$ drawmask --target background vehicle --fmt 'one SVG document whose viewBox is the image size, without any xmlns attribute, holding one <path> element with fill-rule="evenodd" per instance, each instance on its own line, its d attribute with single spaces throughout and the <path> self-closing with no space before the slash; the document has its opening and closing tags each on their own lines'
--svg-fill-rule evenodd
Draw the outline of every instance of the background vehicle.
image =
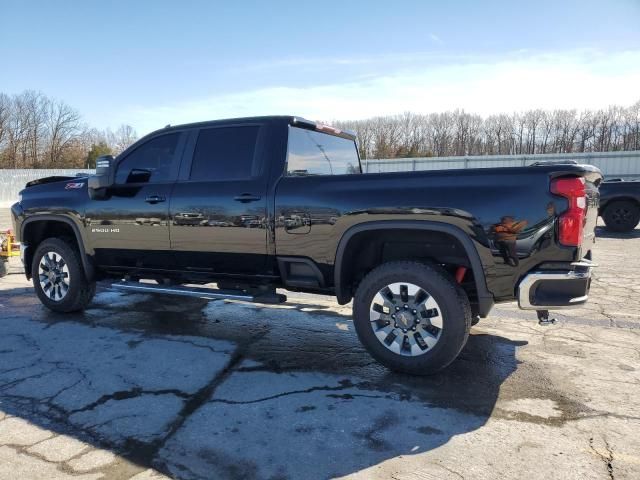
<svg viewBox="0 0 640 480">
<path fill-rule="evenodd" d="M 22 247 L 25 270 L 42 302 L 53 311 L 68 312 L 84 308 L 91 301 L 97 279 L 116 278 L 114 289 L 273 303 L 287 300 L 275 287 L 333 295 L 341 305 L 353 300 L 354 324 L 359 338 L 374 357 L 392 369 L 418 374 L 437 372 L 454 360 L 465 344 L 472 320 L 488 315 L 494 303 L 518 299 L 521 309 L 543 310 L 584 304 L 587 300 L 601 172 L 593 166 L 569 164 L 471 170 L 362 174 L 353 134 L 299 118 L 282 116 L 225 120 L 165 128 L 143 138 L 116 158 L 99 157 L 96 175 L 88 178 L 44 179 L 29 183 L 11 210 Z M 503 234 L 501 250 L 492 247 L 496 223 L 517 220 L 522 236 Z M 217 290 L 193 286 L 217 282 Z M 158 284 L 140 283 L 139 279 L 156 279 Z"/>
<path fill-rule="evenodd" d="M 607 229 L 616 232 L 630 232 L 637 226 L 640 221 L 640 181 L 625 181 L 617 179 L 603 182 L 600 187 L 600 202 L 599 213 L 602 217 L 605 223 Z"/>
<path fill-rule="evenodd" d="M 8 274 L 9 270 L 9 261 L 10 257 L 17 256 L 19 255 L 19 245 L 16 243 L 15 236 L 11 230 L 3 231 L 5 232 L 0 231 L 0 278 Z"/>
</svg>

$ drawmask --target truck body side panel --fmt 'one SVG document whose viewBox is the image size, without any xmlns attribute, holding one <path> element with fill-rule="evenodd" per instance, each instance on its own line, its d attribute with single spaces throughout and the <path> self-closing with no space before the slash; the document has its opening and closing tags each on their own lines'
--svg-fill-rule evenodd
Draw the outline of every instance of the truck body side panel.
<svg viewBox="0 0 640 480">
<path fill-rule="evenodd" d="M 276 253 L 283 256 L 304 255 L 319 265 L 329 286 L 333 283 L 333 273 L 338 245 L 345 232 L 356 225 L 376 221 L 414 221 L 437 222 L 454 226 L 470 237 L 480 257 L 486 276 L 488 289 L 497 301 L 514 298 L 514 287 L 522 276 L 542 262 L 573 262 L 579 254 L 575 248 L 559 246 L 555 239 L 555 216 L 567 208 L 566 200 L 549 192 L 550 174 L 558 174 L 559 168 L 534 167 L 482 170 L 419 172 L 329 176 L 285 177 L 279 181 L 276 191 L 275 233 Z M 300 226 L 292 232 L 291 225 L 298 221 L 297 216 L 303 219 Z M 293 219 L 290 212 L 297 212 Z"/>
</svg>

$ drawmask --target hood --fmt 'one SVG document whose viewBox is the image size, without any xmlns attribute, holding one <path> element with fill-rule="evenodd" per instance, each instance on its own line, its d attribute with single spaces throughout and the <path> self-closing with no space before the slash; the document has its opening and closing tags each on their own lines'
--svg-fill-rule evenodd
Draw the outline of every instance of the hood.
<svg viewBox="0 0 640 480">
<path fill-rule="evenodd" d="M 84 176 L 51 176 L 38 179 L 30 181 L 26 183 L 25 188 L 28 188 L 33 186 L 40 185 L 57 182 L 75 180 L 80 180 L 78 181 L 86 180 L 87 176 L 83 175 Z"/>
</svg>

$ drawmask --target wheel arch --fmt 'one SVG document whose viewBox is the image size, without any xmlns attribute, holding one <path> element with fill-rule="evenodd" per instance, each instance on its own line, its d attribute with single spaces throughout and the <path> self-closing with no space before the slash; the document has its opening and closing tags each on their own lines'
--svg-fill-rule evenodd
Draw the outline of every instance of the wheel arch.
<svg viewBox="0 0 640 480">
<path fill-rule="evenodd" d="M 334 267 L 334 285 L 336 298 L 340 304 L 346 304 L 351 300 L 352 296 L 348 279 L 348 269 L 344 267 L 347 263 L 345 256 L 350 243 L 357 235 L 366 232 L 372 232 L 384 230 L 414 230 L 427 233 L 431 232 L 444 234 L 452 236 L 459 242 L 467 257 L 473 272 L 473 276 L 478 298 L 479 313 L 483 317 L 487 315 L 494 303 L 493 295 L 488 290 L 483 266 L 478 252 L 471 239 L 463 230 L 456 226 L 439 222 L 417 220 L 413 221 L 405 220 L 381 220 L 359 224 L 350 228 L 344 233 L 339 242 L 336 253 Z"/>
<path fill-rule="evenodd" d="M 76 242 L 84 270 L 88 280 L 93 280 L 95 275 L 94 268 L 87 255 L 84 241 L 79 228 L 73 220 L 64 216 L 58 215 L 38 215 L 38 216 L 26 219 L 21 226 L 21 240 L 27 247 L 24 253 L 24 267 L 27 278 L 32 278 L 31 266 L 33 255 L 38 244 L 52 235 L 47 233 L 58 232 L 62 225 L 65 230 L 70 231 Z"/>
<path fill-rule="evenodd" d="M 627 201 L 631 202 L 640 208 L 640 199 L 631 195 L 625 195 L 613 197 L 609 199 L 603 204 L 599 205 L 599 215 L 602 215 L 607 208 L 612 204 L 619 201 Z"/>
</svg>

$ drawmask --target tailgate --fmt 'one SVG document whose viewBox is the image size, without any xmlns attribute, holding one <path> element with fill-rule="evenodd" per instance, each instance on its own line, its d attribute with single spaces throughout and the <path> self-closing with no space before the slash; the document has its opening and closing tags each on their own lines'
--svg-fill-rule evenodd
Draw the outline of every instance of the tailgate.
<svg viewBox="0 0 640 480">
<path fill-rule="evenodd" d="M 587 208 L 583 233 L 583 251 L 585 252 L 590 249 L 595 240 L 595 230 L 598 216 L 599 198 L 600 198 L 598 188 L 602 178 L 601 174 L 590 173 L 585 176 L 586 198 L 586 208 Z"/>
</svg>

